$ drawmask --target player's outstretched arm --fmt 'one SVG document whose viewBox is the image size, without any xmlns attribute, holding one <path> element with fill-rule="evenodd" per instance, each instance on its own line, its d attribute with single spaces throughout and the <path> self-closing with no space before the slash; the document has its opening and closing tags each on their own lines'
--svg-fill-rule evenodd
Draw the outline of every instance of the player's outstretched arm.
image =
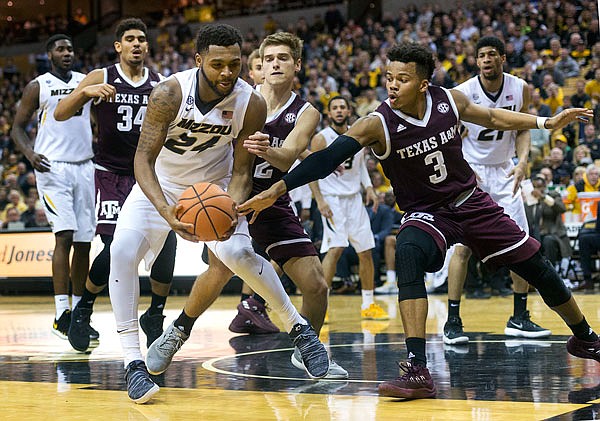
<svg viewBox="0 0 600 421">
<path fill-rule="evenodd" d="M 107 101 L 113 101 L 117 90 L 111 85 L 104 82 L 104 69 L 95 69 L 87 75 L 71 93 L 60 101 L 55 109 L 54 116 L 55 120 L 62 121 L 69 119 L 79 111 L 83 105 L 93 98 L 98 98 Z"/>
<path fill-rule="evenodd" d="M 231 181 L 229 185 L 228 192 L 236 203 L 240 203 L 246 200 L 250 193 L 252 186 L 252 170 L 255 155 L 252 154 L 244 147 L 243 142 L 236 142 L 234 153 L 233 171 Z M 243 127 L 238 136 L 238 139 L 248 139 L 251 134 L 255 133 L 263 128 L 266 120 L 267 109 L 265 101 L 261 95 L 254 91 L 250 99 L 244 119 Z"/>
<path fill-rule="evenodd" d="M 261 133 L 257 133 L 244 140 L 243 145 L 251 153 L 263 158 L 272 165 L 282 171 L 288 171 L 291 166 L 301 153 L 307 149 L 310 139 L 316 128 L 320 120 L 320 114 L 314 107 L 310 106 L 299 117 L 293 129 L 286 138 L 283 143 L 282 147 L 272 147 L 269 143 L 264 141 L 269 139 L 268 135 Z"/>
<path fill-rule="evenodd" d="M 550 118 L 538 117 L 528 114 L 497 108 L 487 108 L 471 103 L 462 92 L 452 89 L 450 91 L 457 106 L 460 119 L 482 126 L 498 130 L 520 130 L 540 128 L 545 128 L 551 130 L 561 128 L 575 121 L 589 121 L 593 116 L 593 110 L 582 108 L 572 108 L 564 110 L 560 113 Z"/>
<path fill-rule="evenodd" d="M 288 191 L 305 184 L 327 176 L 331 173 L 344 161 L 358 152 L 365 146 L 370 146 L 378 152 L 385 151 L 386 140 L 381 120 L 376 116 L 367 116 L 358 120 L 345 134 L 340 136 L 326 149 L 311 154 L 289 173 L 268 189 L 255 196 L 238 207 L 239 211 L 243 214 L 255 213 L 250 222 L 254 221 L 259 212 L 273 204 L 277 198 Z"/>
<path fill-rule="evenodd" d="M 181 101 L 182 96 L 178 80 L 172 78 L 158 84 L 151 93 L 142 126 L 134 161 L 134 169 L 136 180 L 142 190 L 164 219 L 168 222 L 172 229 L 185 239 L 190 241 L 197 242 L 198 238 L 187 231 L 192 231 L 194 225 L 181 223 L 176 217 L 176 207 L 168 204 L 158 180 L 155 170 L 155 163 L 158 155 L 162 148 L 165 141 L 170 123 L 175 120 Z"/>
<path fill-rule="evenodd" d="M 26 85 L 13 122 L 13 126 L 11 132 L 11 137 L 15 143 L 17 149 L 21 151 L 30 162 L 35 170 L 42 172 L 50 171 L 50 162 L 45 156 L 35 153 L 33 149 L 32 142 L 27 133 L 26 128 L 32 115 L 39 107 L 39 96 L 40 88 L 37 80 L 33 80 Z"/>
</svg>

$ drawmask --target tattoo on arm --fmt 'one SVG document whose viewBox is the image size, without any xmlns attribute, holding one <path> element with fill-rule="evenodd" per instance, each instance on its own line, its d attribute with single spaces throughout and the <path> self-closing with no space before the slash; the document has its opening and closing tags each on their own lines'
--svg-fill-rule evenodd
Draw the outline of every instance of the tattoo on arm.
<svg viewBox="0 0 600 421">
<path fill-rule="evenodd" d="M 138 152 L 150 153 L 153 151 L 158 152 L 165 140 L 169 125 L 176 118 L 180 103 L 180 95 L 177 95 L 173 86 L 170 83 L 166 82 L 157 85 L 151 93 L 137 148 Z"/>
</svg>

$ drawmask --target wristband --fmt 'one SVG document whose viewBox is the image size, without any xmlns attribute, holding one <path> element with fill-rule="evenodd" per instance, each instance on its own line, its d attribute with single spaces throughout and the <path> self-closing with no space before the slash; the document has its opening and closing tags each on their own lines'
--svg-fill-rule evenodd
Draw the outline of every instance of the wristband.
<svg viewBox="0 0 600 421">
<path fill-rule="evenodd" d="M 548 119 L 548 117 L 537 117 L 536 120 L 536 125 L 538 129 L 546 129 L 546 128 L 545 124 Z"/>
</svg>

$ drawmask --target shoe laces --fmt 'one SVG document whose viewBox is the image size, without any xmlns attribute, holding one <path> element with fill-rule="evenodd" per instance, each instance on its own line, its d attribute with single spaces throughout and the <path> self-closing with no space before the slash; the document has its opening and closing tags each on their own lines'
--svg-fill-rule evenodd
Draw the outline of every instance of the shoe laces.
<svg viewBox="0 0 600 421">
<path fill-rule="evenodd" d="M 299 334 L 293 340 L 294 345 L 298 348 L 302 357 L 302 360 L 308 359 L 309 360 L 316 357 L 320 354 L 321 348 L 315 334 L 310 330 L 306 330 L 306 331 Z"/>
<path fill-rule="evenodd" d="M 170 334 L 165 335 L 164 339 L 158 346 L 159 349 L 169 354 L 173 351 L 172 350 L 178 351 L 181 347 L 185 341 L 185 339 L 176 334 L 176 333 L 172 331 L 168 333 Z M 177 329 L 174 326 L 173 329 Z"/>
<path fill-rule="evenodd" d="M 419 366 L 413 366 L 410 362 L 406 361 L 407 362 L 398 362 L 398 366 L 402 372 L 399 378 L 400 381 L 409 382 L 414 382 L 423 384 L 427 383 L 428 380 L 422 373 L 423 368 Z"/>
</svg>

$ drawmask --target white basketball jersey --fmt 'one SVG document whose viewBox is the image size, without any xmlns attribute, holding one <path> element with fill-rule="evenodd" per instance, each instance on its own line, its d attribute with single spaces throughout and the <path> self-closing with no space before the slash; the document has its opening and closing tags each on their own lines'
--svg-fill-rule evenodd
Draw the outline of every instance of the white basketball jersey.
<svg viewBox="0 0 600 421">
<path fill-rule="evenodd" d="M 323 179 L 319 179 L 319 186 L 323 195 L 352 195 L 361 191 L 361 179 L 365 176 L 361 172 L 367 173 L 363 152 L 361 151 L 349 158 L 342 164 L 344 167 L 344 172 L 341 174 L 335 172 Z M 332 144 L 335 139 L 339 136 L 331 127 L 327 127 L 318 133 L 324 137 L 327 147 Z"/>
<path fill-rule="evenodd" d="M 517 130 L 501 131 L 486 128 L 472 123 L 461 121 L 468 131 L 463 138 L 462 151 L 467 162 L 488 165 L 504 163 L 515 157 L 515 143 Z M 521 111 L 523 104 L 523 90 L 526 85 L 524 81 L 507 73 L 503 73 L 503 83 L 499 92 L 493 96 L 484 90 L 478 76 L 471 78 L 454 88 L 464 93 L 471 102 L 489 108 L 502 108 L 514 111 Z"/>
<path fill-rule="evenodd" d="M 50 161 L 77 162 L 85 161 L 93 157 L 92 142 L 92 134 L 90 118 L 90 112 L 91 102 L 87 102 L 75 115 L 65 121 L 55 121 L 54 112 L 59 101 L 65 97 L 74 90 L 86 75 L 76 72 L 71 72 L 71 79 L 66 83 L 49 72 L 36 77 L 39 87 L 38 131 L 35 142 L 34 151 L 47 157 Z"/>
<path fill-rule="evenodd" d="M 156 172 L 159 179 L 175 185 L 188 186 L 198 182 L 213 182 L 223 187 L 227 186 L 231 177 L 233 158 L 233 150 L 232 141 L 237 138 L 242 128 L 249 100 L 253 92 L 252 87 L 242 80 L 238 80 L 232 92 L 205 114 L 201 113 L 196 104 L 197 81 L 199 69 L 195 68 L 171 75 L 179 82 L 182 93 L 182 101 L 176 118 L 170 125 L 165 142 L 157 158 Z"/>
</svg>

